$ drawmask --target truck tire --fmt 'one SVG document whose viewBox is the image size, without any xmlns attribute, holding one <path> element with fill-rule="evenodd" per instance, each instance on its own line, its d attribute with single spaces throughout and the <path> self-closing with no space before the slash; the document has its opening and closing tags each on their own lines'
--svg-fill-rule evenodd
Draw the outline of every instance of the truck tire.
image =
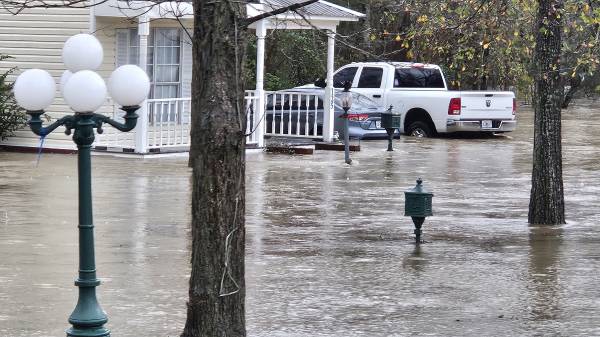
<svg viewBox="0 0 600 337">
<path fill-rule="evenodd" d="M 420 121 L 414 121 L 416 122 L 412 122 L 408 128 L 408 130 L 407 135 L 412 136 L 420 138 L 424 138 L 431 137 L 434 135 L 427 123 Z"/>
</svg>

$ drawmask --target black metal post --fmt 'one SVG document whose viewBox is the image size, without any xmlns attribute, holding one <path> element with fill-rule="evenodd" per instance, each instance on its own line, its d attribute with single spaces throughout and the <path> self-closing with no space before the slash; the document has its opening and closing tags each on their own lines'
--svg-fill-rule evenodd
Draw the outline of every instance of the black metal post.
<svg viewBox="0 0 600 337">
<path fill-rule="evenodd" d="M 344 143 L 345 159 L 345 163 L 349 165 L 352 163 L 349 152 L 349 124 L 348 111 L 350 110 L 351 100 L 351 96 L 347 96 L 346 98 L 349 99 L 349 102 L 342 102 L 342 107 L 344 111 L 341 117 L 344 119 Z M 345 81 L 343 85 L 344 90 L 343 91 L 345 95 L 352 95 L 349 93 L 352 83 L 349 81 Z M 344 101 L 344 99 L 341 100 Z"/>
<path fill-rule="evenodd" d="M 414 233 L 416 237 L 415 238 L 417 244 L 422 243 L 424 242 L 421 240 L 422 232 L 421 227 L 422 229 L 422 224 L 424 223 L 425 217 L 411 217 L 415 226 L 415 228 Z"/>
<path fill-rule="evenodd" d="M 393 151 L 393 137 L 395 129 L 391 128 L 386 128 L 386 131 L 388 135 L 388 146 L 387 151 Z"/>
<path fill-rule="evenodd" d="M 347 164 L 351 164 L 352 162 L 349 152 L 349 127 L 348 112 L 349 108 L 343 108 L 344 110 L 344 143 L 345 159 L 345 163 Z"/>
</svg>

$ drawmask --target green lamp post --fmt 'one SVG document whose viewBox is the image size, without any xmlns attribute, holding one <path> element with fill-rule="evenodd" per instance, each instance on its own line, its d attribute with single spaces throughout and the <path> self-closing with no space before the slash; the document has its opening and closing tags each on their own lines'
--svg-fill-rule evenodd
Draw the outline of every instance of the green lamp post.
<svg viewBox="0 0 600 337">
<path fill-rule="evenodd" d="M 416 244 L 423 243 L 421 239 L 422 232 L 421 228 L 424 221 L 427 216 L 432 216 L 432 200 L 433 194 L 427 191 L 422 185 L 422 179 L 418 178 L 416 187 L 405 192 L 405 216 L 410 216 L 412 219 L 415 226 L 414 233 L 416 237 Z"/>
<path fill-rule="evenodd" d="M 30 115 L 29 126 L 33 132 L 43 138 L 61 126 L 65 126 L 65 134 L 70 135 L 73 129 L 73 140 L 78 149 L 79 249 L 79 274 L 74 284 L 79 288 L 78 301 L 68 321 L 72 326 L 66 332 L 67 336 L 78 337 L 91 337 L 110 336 L 110 331 L 103 326 L 109 319 L 98 303 L 96 296 L 96 288 L 100 283 L 96 276 L 93 224 L 91 178 L 91 146 L 95 138 L 94 128 L 99 133 L 103 132 L 102 125 L 106 123 L 125 133 L 135 128 L 138 116 L 135 112 L 146 98 L 149 92 L 149 79 L 145 72 L 137 66 L 128 65 L 117 68 L 110 76 L 108 88 L 113 99 L 125 111 L 124 124 L 94 112 L 106 102 L 107 87 L 103 79 L 93 71 L 101 65 L 103 55 L 102 48 L 97 38 L 87 34 L 78 34 L 67 40 L 63 49 L 63 61 L 68 69 L 61 78 L 61 91 L 65 100 L 76 114 L 63 117 L 44 128 L 40 117 L 54 99 L 56 88 L 54 80 L 48 72 L 38 69 L 27 70 L 18 77 L 14 86 L 15 99 Z"/>
</svg>

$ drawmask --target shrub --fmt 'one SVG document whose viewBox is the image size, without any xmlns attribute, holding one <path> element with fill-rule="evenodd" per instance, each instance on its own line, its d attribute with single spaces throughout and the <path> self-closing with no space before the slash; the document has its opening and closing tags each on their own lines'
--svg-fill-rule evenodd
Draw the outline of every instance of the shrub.
<svg viewBox="0 0 600 337">
<path fill-rule="evenodd" d="M 9 136 L 13 135 L 14 132 L 25 125 L 26 121 L 26 115 L 24 110 L 17 104 L 12 91 L 13 83 L 7 83 L 7 76 L 14 71 L 14 68 L 0 75 L 0 140 L 2 140 Z M 10 57 L 8 56 L 0 54 L 0 62 Z"/>
</svg>

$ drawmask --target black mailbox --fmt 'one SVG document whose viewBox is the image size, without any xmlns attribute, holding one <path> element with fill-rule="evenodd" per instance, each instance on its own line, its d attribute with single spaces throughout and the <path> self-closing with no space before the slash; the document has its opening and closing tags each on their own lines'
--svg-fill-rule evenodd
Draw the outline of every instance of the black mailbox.
<svg viewBox="0 0 600 337">
<path fill-rule="evenodd" d="M 421 228 L 424 221 L 427 216 L 432 216 L 432 201 L 433 193 L 428 192 L 422 185 L 422 179 L 419 178 L 415 187 L 405 192 L 405 216 L 410 216 L 412 219 L 415 226 L 414 232 L 416 236 L 416 243 L 422 243 L 421 238 L 422 232 Z"/>
<path fill-rule="evenodd" d="M 388 112 L 381 114 L 381 127 L 387 129 L 400 129 L 401 127 L 401 114 L 396 114 Z"/>
</svg>

